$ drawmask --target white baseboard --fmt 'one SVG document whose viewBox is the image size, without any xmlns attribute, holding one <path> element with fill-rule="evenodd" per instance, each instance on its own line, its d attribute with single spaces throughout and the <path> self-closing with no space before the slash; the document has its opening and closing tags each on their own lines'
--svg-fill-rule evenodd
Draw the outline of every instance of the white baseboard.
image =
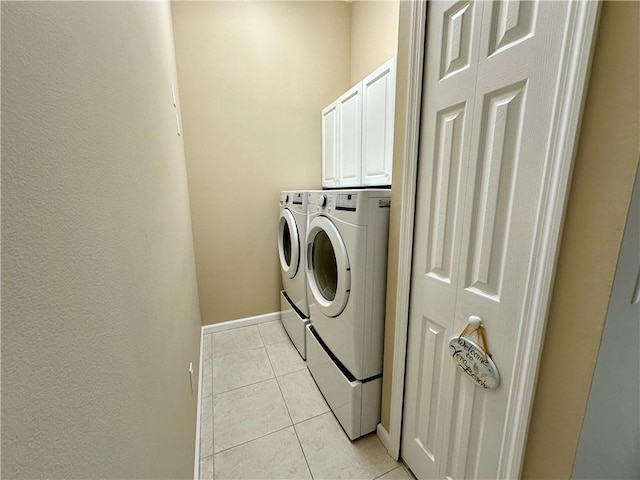
<svg viewBox="0 0 640 480">
<path fill-rule="evenodd" d="M 389 434 L 387 430 L 385 429 L 381 423 L 380 422 L 377 426 L 376 433 L 380 440 L 383 445 L 387 450 L 392 457 L 389 447 Z M 399 459 L 395 458 L 393 459 L 397 460 Z"/>
<path fill-rule="evenodd" d="M 281 315 L 280 311 L 261 315 L 223 322 L 204 326 L 202 328 L 203 335 L 241 327 L 249 326 L 273 321 L 280 320 Z"/>
</svg>

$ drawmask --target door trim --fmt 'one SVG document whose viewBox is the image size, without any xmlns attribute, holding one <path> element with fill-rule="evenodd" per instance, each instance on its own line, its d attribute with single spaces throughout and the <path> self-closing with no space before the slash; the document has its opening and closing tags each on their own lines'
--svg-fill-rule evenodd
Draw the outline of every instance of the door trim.
<svg viewBox="0 0 640 480">
<path fill-rule="evenodd" d="M 590 67 L 601 2 L 580 1 L 569 3 L 569 13 L 562 47 L 563 51 L 557 84 L 557 96 L 554 102 L 552 122 L 555 131 L 547 151 L 546 168 L 534 247 L 536 259 L 532 264 L 527 277 L 528 288 L 525 303 L 526 327 L 519 333 L 520 341 L 527 347 L 517 357 L 521 360 L 514 370 L 522 373 L 511 381 L 515 401 L 510 403 L 507 413 L 505 431 L 510 433 L 501 449 L 498 478 L 519 478 L 521 469 L 538 369 L 551 294 L 575 150 Z M 418 158 L 418 142 L 420 127 L 420 111 L 426 19 L 426 2 L 418 1 L 412 4 L 410 26 L 409 62 L 406 125 L 403 166 L 397 289 L 388 446 L 389 453 L 395 459 L 399 459 L 400 449 L 409 310 L 409 302 Z"/>
<path fill-rule="evenodd" d="M 401 197 L 399 251 L 393 361 L 389 428 L 387 438 L 387 448 L 390 454 L 395 460 L 399 459 L 400 448 L 405 369 L 407 345 L 409 302 L 414 224 L 417 175 L 417 164 L 419 141 L 424 52 L 426 33 L 426 18 L 427 2 L 423 0 L 411 2 L 410 18 L 409 57 L 407 91 L 407 108 L 405 118 L 404 152 Z"/>
</svg>

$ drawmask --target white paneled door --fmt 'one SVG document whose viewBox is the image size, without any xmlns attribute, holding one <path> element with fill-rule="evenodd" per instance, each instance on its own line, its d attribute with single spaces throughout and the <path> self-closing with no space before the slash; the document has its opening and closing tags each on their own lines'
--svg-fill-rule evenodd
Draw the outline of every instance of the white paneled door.
<svg viewBox="0 0 640 480">
<path fill-rule="evenodd" d="M 420 143 L 401 455 L 418 478 L 504 478 L 511 433 L 509 421 L 518 407 L 515 401 L 521 359 L 531 338 L 522 332 L 528 329 L 528 301 L 532 288 L 528 281 L 535 261 L 539 225 L 544 217 L 545 196 L 555 137 L 557 102 L 563 97 L 559 87 L 573 2 L 523 1 L 469 2 L 429 2 Z M 496 390 L 484 390 L 473 383 L 452 361 L 448 341 L 462 331 L 471 316 L 480 317 L 486 330 L 487 342 L 503 381 Z"/>
</svg>

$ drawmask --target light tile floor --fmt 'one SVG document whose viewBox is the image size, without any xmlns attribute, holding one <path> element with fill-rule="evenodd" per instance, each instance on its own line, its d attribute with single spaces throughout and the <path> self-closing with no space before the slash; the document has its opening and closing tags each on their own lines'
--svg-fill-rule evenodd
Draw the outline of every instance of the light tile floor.
<svg viewBox="0 0 640 480">
<path fill-rule="evenodd" d="M 411 478 L 400 464 L 389 456 L 375 433 L 351 442 L 336 420 L 314 382 L 304 362 L 290 341 L 281 323 L 277 321 L 205 335 L 203 339 L 203 381 L 201 391 L 200 479 L 333 479 L 346 478 L 368 480 L 406 480 Z"/>
</svg>

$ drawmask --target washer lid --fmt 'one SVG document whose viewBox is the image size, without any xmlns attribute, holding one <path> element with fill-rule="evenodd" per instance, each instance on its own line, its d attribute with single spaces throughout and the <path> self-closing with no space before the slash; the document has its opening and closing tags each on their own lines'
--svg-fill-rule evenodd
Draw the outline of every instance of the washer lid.
<svg viewBox="0 0 640 480">
<path fill-rule="evenodd" d="M 293 278 L 296 274 L 298 270 L 300 261 L 300 238 L 295 220 L 291 212 L 287 209 L 282 209 L 280 214 L 278 238 L 278 247 L 280 263 L 282 271 L 288 278 Z"/>
<path fill-rule="evenodd" d="M 350 292 L 350 266 L 347 251 L 341 236 L 334 224 L 326 216 L 317 216 L 309 224 L 306 243 L 307 259 L 307 278 L 309 286 L 318 308 L 326 315 L 330 317 L 336 317 L 343 311 L 347 304 Z"/>
</svg>

